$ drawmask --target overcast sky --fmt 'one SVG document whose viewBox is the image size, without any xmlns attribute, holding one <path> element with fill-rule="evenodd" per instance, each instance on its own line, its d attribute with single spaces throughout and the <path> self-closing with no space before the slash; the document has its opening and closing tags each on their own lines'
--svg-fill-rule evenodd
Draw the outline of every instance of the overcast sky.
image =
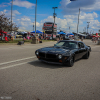
<svg viewBox="0 0 100 100">
<path fill-rule="evenodd" d="M 55 10 L 51 8 L 54 7 L 58 7 L 55 11 L 57 15 L 55 21 L 57 24 L 58 29 L 62 29 L 66 31 L 69 31 L 69 26 L 71 32 L 77 32 L 77 27 L 78 19 L 79 9 L 80 7 L 79 26 L 79 32 L 81 32 L 85 31 L 85 27 L 87 32 L 87 22 L 91 22 L 89 24 L 89 32 L 91 32 L 91 34 L 94 30 L 94 34 L 96 31 L 97 33 L 100 28 L 100 0 L 79 0 L 75 1 L 65 0 L 37 0 L 37 22 L 36 20 L 37 30 L 43 31 L 42 30 L 43 23 L 47 21 L 54 22 L 53 15 L 54 11 Z M 12 13 L 13 18 L 13 22 L 15 22 L 21 31 L 22 30 L 33 31 L 33 25 L 35 21 L 35 6 L 36 0 L 13 0 L 13 14 Z M 0 0 L 0 15 L 4 13 L 9 18 L 11 18 L 11 2 L 12 0 Z"/>
</svg>

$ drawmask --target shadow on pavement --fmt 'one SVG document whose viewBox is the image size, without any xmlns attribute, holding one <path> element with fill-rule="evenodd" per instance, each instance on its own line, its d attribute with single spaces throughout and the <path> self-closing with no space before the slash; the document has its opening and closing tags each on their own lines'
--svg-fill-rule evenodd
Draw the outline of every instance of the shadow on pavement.
<svg viewBox="0 0 100 100">
<path fill-rule="evenodd" d="M 57 68 L 63 68 L 64 67 L 69 68 L 67 66 L 63 65 L 51 64 L 46 63 L 38 60 L 34 60 L 36 61 L 30 62 L 28 63 L 36 67 L 41 67 L 54 69 Z"/>
</svg>

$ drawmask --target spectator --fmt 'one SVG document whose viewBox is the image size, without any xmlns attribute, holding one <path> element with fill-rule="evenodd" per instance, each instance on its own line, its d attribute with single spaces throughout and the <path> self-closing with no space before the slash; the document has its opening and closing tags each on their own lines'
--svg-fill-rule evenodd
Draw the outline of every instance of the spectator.
<svg viewBox="0 0 100 100">
<path fill-rule="evenodd" d="M 81 41 L 83 41 L 83 35 L 81 38 Z"/>
</svg>

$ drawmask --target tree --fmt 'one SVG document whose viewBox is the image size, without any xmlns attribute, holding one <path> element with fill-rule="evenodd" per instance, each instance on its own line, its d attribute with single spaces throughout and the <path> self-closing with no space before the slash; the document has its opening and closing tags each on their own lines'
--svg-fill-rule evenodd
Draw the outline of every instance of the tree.
<svg viewBox="0 0 100 100">
<path fill-rule="evenodd" d="M 7 31 L 17 31 L 18 29 L 17 25 L 15 23 L 11 23 L 10 18 L 5 17 L 5 14 L 1 14 L 3 15 L 0 15 L 0 30 Z M 2 38 L 2 32 L 1 34 L 1 40 Z"/>
<path fill-rule="evenodd" d="M 11 23 L 10 18 L 5 17 L 5 14 L 1 14 L 3 15 L 0 15 L 0 29 L 4 31 L 6 30 L 7 31 L 17 31 L 18 29 L 17 25 L 15 23 Z M 11 28 L 11 26 L 12 26 L 12 27 Z"/>
</svg>

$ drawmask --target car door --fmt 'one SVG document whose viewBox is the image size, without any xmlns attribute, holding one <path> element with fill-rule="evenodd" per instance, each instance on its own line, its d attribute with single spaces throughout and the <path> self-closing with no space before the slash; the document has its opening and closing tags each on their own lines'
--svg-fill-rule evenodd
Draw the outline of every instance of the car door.
<svg viewBox="0 0 100 100">
<path fill-rule="evenodd" d="M 75 60 L 78 60 L 80 58 L 80 54 L 79 50 L 78 43 L 76 43 L 76 47 L 77 48 L 73 49 L 73 51 L 75 54 Z"/>
<path fill-rule="evenodd" d="M 83 43 L 81 42 L 78 43 L 79 49 L 79 58 L 82 58 L 85 53 L 86 53 L 86 49 Z"/>
</svg>

